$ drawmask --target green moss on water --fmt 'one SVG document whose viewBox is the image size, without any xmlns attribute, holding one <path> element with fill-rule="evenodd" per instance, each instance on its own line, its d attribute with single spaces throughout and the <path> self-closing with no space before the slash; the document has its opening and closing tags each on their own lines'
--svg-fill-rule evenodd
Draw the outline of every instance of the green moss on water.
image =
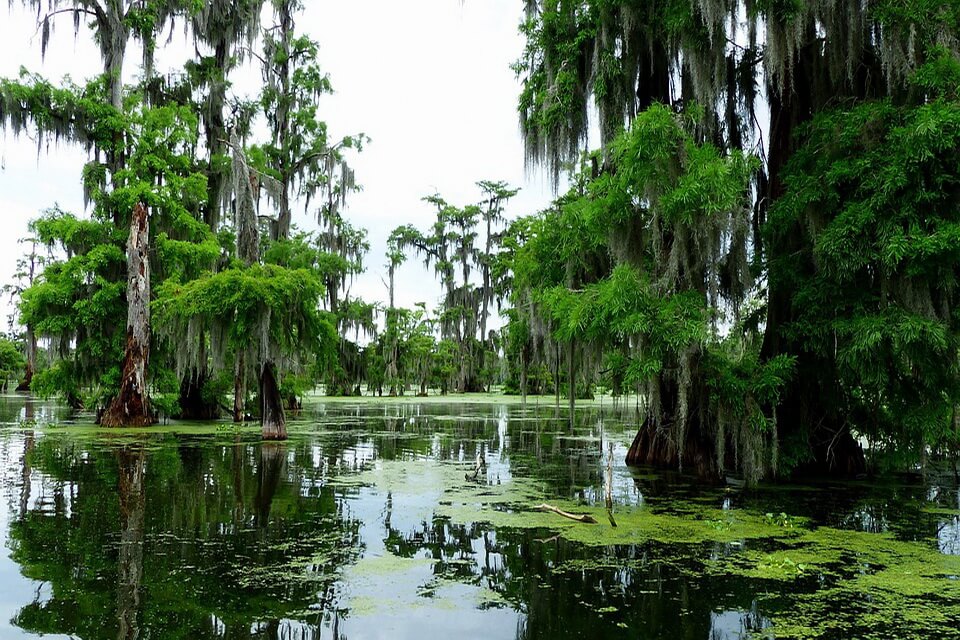
<svg viewBox="0 0 960 640">
<path fill-rule="evenodd" d="M 812 526 L 809 521 L 786 513 L 759 513 L 744 509 L 721 510 L 697 500 L 676 500 L 637 507 L 617 507 L 613 514 L 618 526 L 610 526 L 605 507 L 551 499 L 542 483 L 523 477 L 498 482 L 488 474 L 485 482 L 475 483 L 463 479 L 471 465 L 420 461 L 383 462 L 349 480 L 399 494 L 416 493 L 435 496 L 432 514 L 458 524 L 485 522 L 499 528 L 549 530 L 551 534 L 592 548 L 655 543 L 686 549 L 691 557 L 716 544 L 724 551 L 698 565 L 703 574 L 757 580 L 759 592 L 774 594 L 777 604 L 771 617 L 776 638 L 960 638 L 960 557 L 943 555 L 935 548 L 935 541 L 902 541 L 891 535 Z M 554 568 L 556 572 L 624 567 L 626 561 L 600 556 L 581 567 L 568 562 Z M 599 524 L 583 524 L 534 508 L 544 502 L 568 512 L 591 515 Z M 423 585 L 435 597 L 439 583 Z"/>
</svg>

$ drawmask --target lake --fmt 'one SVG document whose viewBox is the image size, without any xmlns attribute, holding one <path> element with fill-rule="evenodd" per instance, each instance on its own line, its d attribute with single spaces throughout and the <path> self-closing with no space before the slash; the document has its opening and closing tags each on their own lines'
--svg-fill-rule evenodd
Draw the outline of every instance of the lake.
<svg viewBox="0 0 960 640">
<path fill-rule="evenodd" d="M 951 473 L 747 487 L 734 479 L 718 487 L 681 474 L 627 468 L 623 461 L 637 422 L 632 407 L 591 406 L 578 410 L 573 423 L 547 399 L 523 409 L 516 401 L 453 402 L 313 400 L 289 423 L 290 441 L 261 444 L 257 426 L 168 424 L 143 432 L 102 430 L 50 403 L 10 395 L 0 399 L 0 540 L 0 638 L 190 639 L 617 638 L 682 640 L 908 638 L 960 638 L 960 491 Z M 585 524 L 536 507 L 543 504 L 597 521 Z"/>
</svg>

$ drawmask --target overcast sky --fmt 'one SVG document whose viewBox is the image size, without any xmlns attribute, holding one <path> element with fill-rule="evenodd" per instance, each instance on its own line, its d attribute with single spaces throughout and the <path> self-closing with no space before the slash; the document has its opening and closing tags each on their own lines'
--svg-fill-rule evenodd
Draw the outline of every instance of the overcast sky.
<svg viewBox="0 0 960 640">
<path fill-rule="evenodd" d="M 520 0 L 423 0 L 408 3 L 391 0 L 309 0 L 297 26 L 320 43 L 320 65 L 330 74 L 336 93 L 322 99 L 321 112 L 334 138 L 363 131 L 372 141 L 352 162 L 363 191 L 352 198 L 346 215 L 355 225 L 369 229 L 371 245 L 367 273 L 354 284 L 353 294 L 369 300 L 386 300 L 386 290 L 382 282 L 386 237 L 394 227 L 408 222 L 424 228 L 433 220 L 433 209 L 419 198 L 437 191 L 453 204 L 468 204 L 480 198 L 474 183 L 481 179 L 504 180 L 523 189 L 507 210 L 511 217 L 540 211 L 552 198 L 549 181 L 543 173 L 526 174 L 515 105 L 520 85 L 510 67 L 522 51 L 523 41 L 517 30 L 524 3 Z M 86 155 L 67 144 L 37 152 L 36 140 L 0 134 L 0 283 L 10 282 L 29 220 L 55 203 L 84 217 L 79 175 Z M 102 66 L 88 31 L 74 41 L 70 16 L 61 17 L 45 60 L 41 60 L 35 14 L 16 5 L 10 12 L 0 6 L 0 77 L 15 77 L 22 66 L 55 80 L 68 75 L 79 81 L 97 74 Z M 414 259 L 399 272 L 397 303 L 406 306 L 422 300 L 433 306 L 441 289 Z M 236 91 L 256 91 L 260 73 L 251 68 L 238 72 Z M 193 50 L 178 38 L 162 60 L 177 60 Z M 138 72 L 139 51 L 131 50 L 125 71 L 128 81 Z M 294 221 L 302 228 L 314 228 L 314 213 L 305 215 L 300 207 Z M 1 328 L 9 308 L 4 299 Z"/>
</svg>

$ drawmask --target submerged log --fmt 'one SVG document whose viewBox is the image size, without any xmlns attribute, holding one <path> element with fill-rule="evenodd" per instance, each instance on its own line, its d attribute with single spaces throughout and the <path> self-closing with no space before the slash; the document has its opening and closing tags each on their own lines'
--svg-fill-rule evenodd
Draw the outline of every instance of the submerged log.
<svg viewBox="0 0 960 640">
<path fill-rule="evenodd" d="M 106 427 L 147 426 L 154 424 L 156 420 L 150 409 L 146 383 L 146 371 L 149 360 L 150 338 L 150 273 L 148 252 L 149 234 L 148 212 L 144 204 L 138 203 L 133 212 L 127 249 L 128 265 L 128 287 L 127 292 L 128 312 L 125 349 L 120 390 L 101 418 L 101 424 Z"/>
<path fill-rule="evenodd" d="M 586 514 L 575 514 L 564 511 L 554 506 L 546 504 L 542 504 L 535 507 L 536 510 L 543 511 L 548 511 L 577 522 L 589 524 L 596 524 L 597 522 L 594 518 Z"/>
</svg>

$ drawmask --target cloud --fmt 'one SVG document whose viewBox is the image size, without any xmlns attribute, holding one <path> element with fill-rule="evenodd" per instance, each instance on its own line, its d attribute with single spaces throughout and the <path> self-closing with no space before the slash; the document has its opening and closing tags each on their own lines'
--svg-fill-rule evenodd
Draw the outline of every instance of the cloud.
<svg viewBox="0 0 960 640">
<path fill-rule="evenodd" d="M 508 66 L 522 53 L 523 41 L 517 30 L 523 5 L 515 0 L 420 0 L 406 3 L 389 0 L 353 0 L 339 3 L 311 3 L 297 26 L 320 42 L 320 66 L 330 74 L 336 93 L 321 100 L 321 112 L 334 137 L 364 131 L 373 141 L 352 162 L 364 191 L 353 197 L 346 215 L 356 225 L 369 229 L 372 248 L 367 260 L 368 272 L 355 282 L 352 293 L 369 300 L 386 300 L 386 290 L 382 281 L 386 237 L 395 226 L 408 222 L 425 229 L 433 220 L 433 208 L 419 199 L 437 190 L 454 204 L 469 204 L 480 197 L 474 183 L 480 179 L 505 180 L 523 189 L 507 210 L 511 217 L 537 212 L 552 200 L 549 182 L 543 175 L 526 176 L 515 104 L 521 86 Z M 0 209 L 4 233 L 0 235 L 0 282 L 10 282 L 21 249 L 15 241 L 26 234 L 28 220 L 55 203 L 68 210 L 81 212 L 80 172 L 85 156 L 76 148 L 60 146 L 38 154 L 34 140 L 0 137 L 0 153 L 5 167 L 0 173 Z M 55 80 L 67 74 L 79 80 L 97 74 L 101 67 L 97 51 L 87 32 L 74 41 L 71 18 L 65 16 L 54 32 L 46 59 L 41 62 L 39 37 L 35 32 L 35 15 L 16 4 L 0 23 L 0 76 L 15 76 L 22 65 Z M 441 290 L 414 259 L 399 270 L 397 301 L 404 306 L 423 300 L 433 305 Z M 250 66 L 236 76 L 235 90 L 253 94 L 260 85 L 259 73 Z M 176 38 L 160 59 L 161 68 L 193 50 Z M 316 227 L 315 212 L 305 215 L 299 207 L 294 222 L 304 230 Z M 129 80 L 138 72 L 139 52 L 129 51 L 125 72 Z"/>
</svg>

